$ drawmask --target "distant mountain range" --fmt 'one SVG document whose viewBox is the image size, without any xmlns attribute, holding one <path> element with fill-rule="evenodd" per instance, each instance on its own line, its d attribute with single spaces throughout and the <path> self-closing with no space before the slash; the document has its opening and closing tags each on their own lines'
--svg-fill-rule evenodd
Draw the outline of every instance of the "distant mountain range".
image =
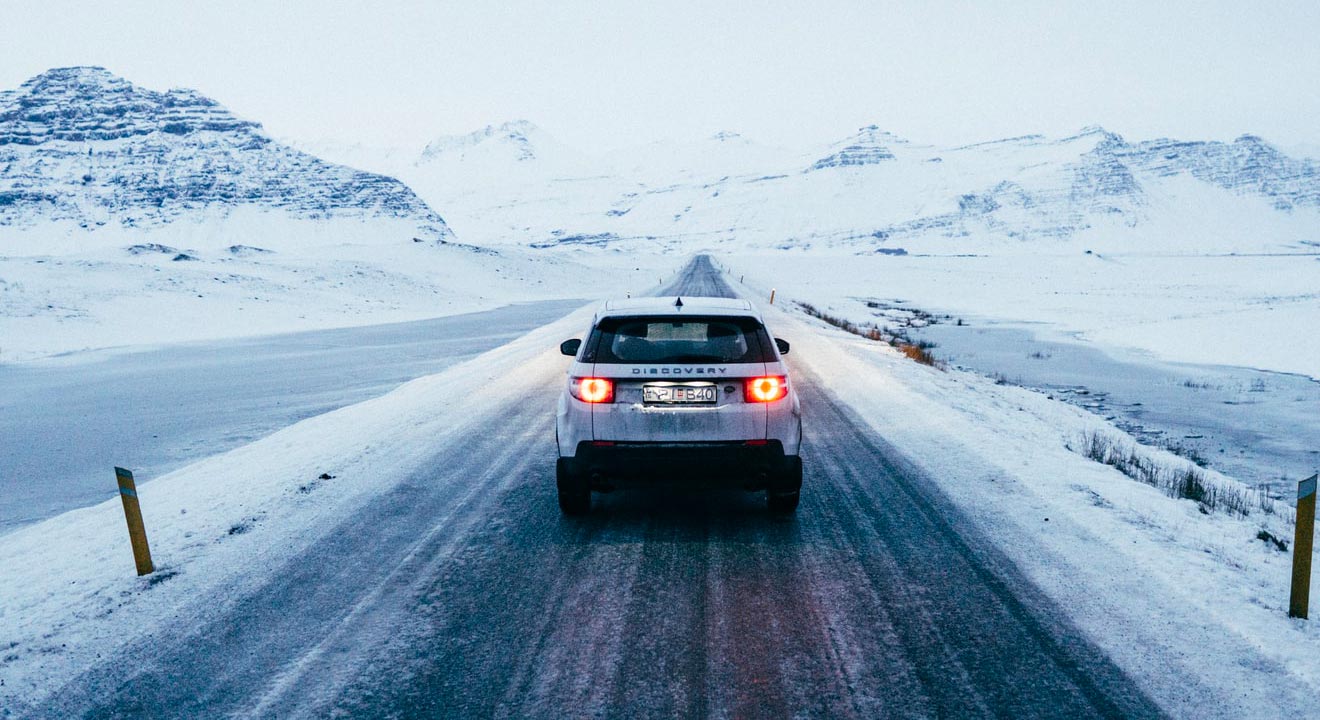
<svg viewBox="0 0 1320 720">
<path fill-rule="evenodd" d="M 1099 248 L 1149 252 L 1254 252 L 1312 248 L 1320 222 L 1320 164 L 1288 156 L 1258 137 L 1247 135 L 1230 142 L 1188 142 L 1163 139 L 1132 143 L 1098 126 L 1061 139 L 1030 135 L 952 148 L 916 144 L 871 125 L 825 149 L 798 151 L 763 146 L 734 133 L 720 133 L 693 143 L 659 143 L 597 157 L 563 147 L 530 122 L 519 121 L 429 143 L 424 150 L 373 156 L 358 149 L 357 162 L 404 179 L 463 226 L 466 241 L 528 244 L 535 247 L 636 245 L 657 248 L 830 248 L 864 252 L 984 252 L 993 249 L 1055 248 L 1066 242 L 1093 243 Z"/>
<path fill-rule="evenodd" d="M 210 222 L 236 209 L 255 209 L 307 220 L 356 220 L 388 218 L 414 224 L 417 238 L 438 241 L 452 237 L 445 221 L 407 186 L 391 177 L 330 163 L 268 138 L 259 123 L 238 118 L 214 101 L 192 90 L 178 89 L 161 92 L 144 89 L 99 67 L 56 68 L 33 78 L 14 91 L 0 92 L 0 228 L 22 229 L 64 222 L 91 229 L 109 225 L 155 227 L 194 217 Z"/>
<path fill-rule="evenodd" d="M 975 253 L 998 249 L 1051 249 L 1079 243 L 1104 249 L 1151 252 L 1270 252 L 1315 247 L 1320 219 L 1320 164 L 1289 156 L 1257 136 L 1245 135 L 1231 142 L 1131 141 L 1096 126 L 1061 139 L 1030 135 L 958 147 L 922 146 L 870 125 L 826 148 L 796 150 L 767 146 L 728 131 L 688 143 L 663 142 L 597 156 L 561 144 L 530 121 L 514 121 L 408 148 L 378 149 L 358 145 L 298 143 L 300 150 L 272 139 L 254 122 L 240 118 L 193 90 L 150 91 L 96 67 L 53 69 L 0 96 L 0 229 L 162 227 L 185 219 L 204 224 L 247 210 L 312 221 L 389 219 L 412 239 L 451 242 L 454 233 L 433 208 L 441 208 L 465 244 L 546 247 L 614 246 L 685 251 L 701 248 L 832 249 L 858 253 Z"/>
</svg>

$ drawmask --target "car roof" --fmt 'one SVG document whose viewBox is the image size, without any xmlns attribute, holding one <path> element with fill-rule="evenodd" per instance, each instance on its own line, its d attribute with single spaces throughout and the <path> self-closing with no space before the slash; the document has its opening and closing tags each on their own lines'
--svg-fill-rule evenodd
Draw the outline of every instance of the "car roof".
<svg viewBox="0 0 1320 720">
<path fill-rule="evenodd" d="M 662 297 L 619 299 L 607 300 L 596 314 L 597 319 L 613 316 L 668 315 L 683 314 L 715 316 L 738 316 L 760 318 L 759 314 L 749 301 L 743 299 L 693 296 L 666 296 Z"/>
</svg>

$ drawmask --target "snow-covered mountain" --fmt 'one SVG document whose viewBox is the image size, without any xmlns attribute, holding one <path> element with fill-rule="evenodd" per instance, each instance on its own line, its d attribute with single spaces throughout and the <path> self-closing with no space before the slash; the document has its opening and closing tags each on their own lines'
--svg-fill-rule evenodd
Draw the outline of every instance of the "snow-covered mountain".
<svg viewBox="0 0 1320 720">
<path fill-rule="evenodd" d="M 191 89 L 153 92 L 96 67 L 53 69 L 0 96 L 0 348 L 4 361 L 88 348 L 201 339 L 424 318 L 543 297 L 551 287 L 580 292 L 561 278 L 578 272 L 572 263 L 506 247 L 499 252 L 456 241 L 447 223 L 406 184 L 380 172 L 368 172 L 328 161 L 267 137 L 258 123 L 237 116 Z"/>
<path fill-rule="evenodd" d="M 523 244 L 542 218 L 576 214 L 578 207 L 608 206 L 618 198 L 645 187 L 617 171 L 611 161 L 562 144 L 538 126 L 525 120 L 515 120 L 464 134 L 438 136 L 423 145 L 411 147 L 375 147 L 331 142 L 293 141 L 298 148 L 341 162 L 347 162 L 401 179 L 431 203 L 442 202 L 447 218 L 457 235 L 468 243 L 469 236 L 480 244 L 498 245 Z"/>
<path fill-rule="evenodd" d="M 504 123 L 498 126 L 490 126 L 466 135 L 440 137 L 427 144 L 417 162 L 422 165 L 454 159 L 465 159 L 468 153 L 496 153 L 513 162 L 526 162 L 544 158 L 547 141 L 539 127 L 528 121 L 518 120 Z"/>
<path fill-rule="evenodd" d="M 1121 160 L 1146 172 L 1165 177 L 1186 173 L 1198 179 L 1241 194 L 1270 197 L 1279 210 L 1290 210 L 1298 206 L 1320 207 L 1320 163 L 1309 159 L 1296 159 L 1289 157 L 1259 137 L 1244 134 L 1231 143 L 1213 142 L 1186 142 L 1164 139 L 1116 148 L 1116 154 Z"/>
<path fill-rule="evenodd" d="M 190 89 L 159 92 L 142 88 L 99 67 L 56 68 L 33 78 L 14 91 L 0 92 L 0 227 L 49 229 L 52 220 L 91 229 L 112 225 L 152 227 L 200 217 L 210 223 L 239 209 L 250 218 L 254 209 L 297 219 L 358 221 L 387 218 L 411 227 L 413 236 L 438 241 L 452 236 L 443 219 L 407 186 L 392 178 L 326 162 L 264 136 L 259 123 L 238 118 L 214 101 Z"/>
<path fill-rule="evenodd" d="M 857 135 L 838 144 L 836 149 L 827 156 L 819 159 L 811 165 L 811 170 L 849 166 L 872 165 L 897 159 L 891 147 L 895 145 L 904 145 L 908 142 L 873 125 L 860 129 Z"/>
<path fill-rule="evenodd" d="M 604 158 L 612 174 L 637 180 L 645 179 L 654 184 L 666 184 L 690 182 L 712 182 L 731 177 L 757 177 L 776 172 L 802 161 L 802 152 L 764 144 L 734 131 L 721 131 L 697 140 L 683 142 L 661 141 L 613 152 Z"/>
<path fill-rule="evenodd" d="M 688 143 L 657 143 L 600 157 L 570 152 L 537 127 L 520 121 L 437 143 L 397 172 L 432 203 L 444 207 L 467 241 L 489 244 L 521 244 L 543 248 L 587 245 L 660 249 L 823 248 L 860 253 L 934 252 L 949 253 L 1070 251 L 1074 245 L 1100 250 L 1154 252 L 1247 252 L 1287 250 L 1316 240 L 1312 232 L 1320 220 L 1320 168 L 1313 160 L 1293 159 L 1259 138 L 1247 135 L 1232 142 L 1130 141 L 1097 126 L 1060 139 L 1031 135 L 955 147 L 918 144 L 871 125 L 826 147 L 797 151 L 767 148 L 731 132 Z"/>
<path fill-rule="evenodd" d="M 428 181 L 456 189 L 493 185 L 500 186 L 514 185 L 529 181 L 547 181 L 557 176 L 580 177 L 598 171 L 589 156 L 558 142 L 537 125 L 525 120 L 515 120 L 496 125 L 491 125 L 467 134 L 437 136 L 420 146 L 373 146 L 360 143 L 291 139 L 290 143 L 304 151 L 333 161 L 402 179 L 414 186 Z"/>
</svg>

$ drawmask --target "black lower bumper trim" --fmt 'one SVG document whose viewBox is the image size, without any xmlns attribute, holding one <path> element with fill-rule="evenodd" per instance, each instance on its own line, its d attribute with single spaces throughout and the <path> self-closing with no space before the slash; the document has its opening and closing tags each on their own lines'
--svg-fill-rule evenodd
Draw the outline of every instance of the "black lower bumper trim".
<svg viewBox="0 0 1320 720">
<path fill-rule="evenodd" d="M 787 471 L 789 462 L 779 441 L 767 441 L 761 445 L 741 442 L 674 443 L 662 442 L 619 442 L 607 444 L 584 441 L 579 444 L 574 458 L 568 459 L 574 471 L 590 478 L 594 489 L 609 490 L 621 485 L 692 484 L 705 486 L 720 485 L 739 487 L 751 490 L 764 489 L 771 480 Z"/>
</svg>

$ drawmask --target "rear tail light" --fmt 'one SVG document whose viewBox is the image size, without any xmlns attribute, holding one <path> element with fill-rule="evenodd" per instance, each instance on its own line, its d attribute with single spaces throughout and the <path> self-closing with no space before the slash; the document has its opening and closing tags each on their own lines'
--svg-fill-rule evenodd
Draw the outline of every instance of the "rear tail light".
<svg viewBox="0 0 1320 720">
<path fill-rule="evenodd" d="M 765 376 L 745 379 L 744 396 L 746 402 L 753 403 L 765 403 L 777 401 L 785 397 L 788 391 L 787 380 L 786 376 Z"/>
<path fill-rule="evenodd" d="M 570 386 L 572 395 L 583 402 L 592 403 L 612 403 L 614 399 L 614 382 L 608 379 L 591 377 L 573 378 Z"/>
</svg>

